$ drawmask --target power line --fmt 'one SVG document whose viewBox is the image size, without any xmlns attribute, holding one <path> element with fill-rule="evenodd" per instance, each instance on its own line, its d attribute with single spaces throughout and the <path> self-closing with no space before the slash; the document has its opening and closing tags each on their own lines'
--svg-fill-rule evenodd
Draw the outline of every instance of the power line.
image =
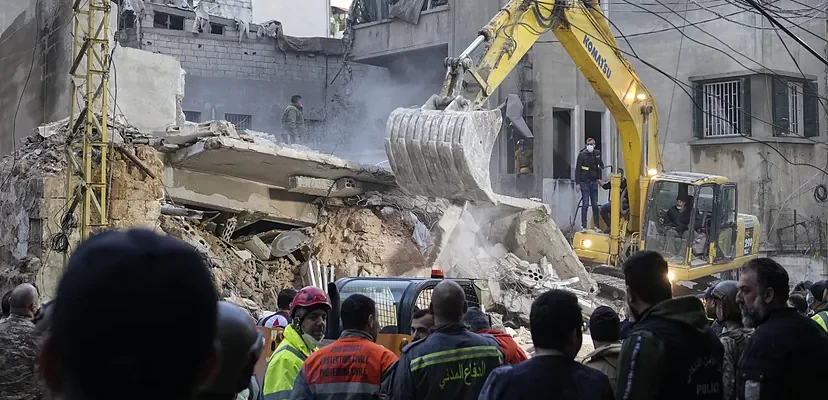
<svg viewBox="0 0 828 400">
<path fill-rule="evenodd" d="M 729 50 L 754 63 L 764 69 L 773 73 L 768 75 L 772 79 L 783 84 L 788 85 L 788 83 L 778 77 L 779 73 L 776 71 L 751 58 L 745 54 L 740 52 L 716 36 L 697 26 L 696 29 L 709 36 L 726 47 Z M 740 61 L 732 55 L 717 47 L 712 46 L 694 39 L 679 29 L 679 33 L 688 39 L 704 47 L 715 50 L 727 56 L 741 66 L 746 69 L 757 74 L 766 74 L 748 66 Z M 824 98 L 817 93 L 813 95 L 820 100 L 820 104 L 825 112 L 828 113 L 828 108 L 822 101 Z M 801 135 L 794 135 L 815 143 L 825 144 L 823 143 Z M 787 127 L 780 126 L 773 123 L 767 123 L 776 128 L 787 131 Z M 673 23 L 661 15 L 655 15 L 669 24 L 675 27 Z M 677 12 L 673 10 L 674 13 L 689 23 L 692 23 Z M 623 0 L 630 4 L 640 8 L 637 4 L 632 3 L 628 0 Z M 659 0 L 654 1 L 661 3 Z M 663 5 L 664 8 L 669 8 Z"/>
<path fill-rule="evenodd" d="M 753 0 L 744 0 L 760 12 L 766 18 L 773 24 L 777 26 L 781 29 L 790 37 L 798 43 L 821 62 L 827 66 L 828 66 L 828 61 L 822 55 L 817 52 L 790 30 L 780 23 L 763 8 L 759 5 Z"/>
<path fill-rule="evenodd" d="M 679 85 L 693 104 L 694 108 L 706 114 L 723 121 L 732 125 L 732 122 L 712 113 L 705 111 L 702 106 L 697 103 L 693 95 L 682 86 L 687 86 L 694 90 L 698 90 L 691 85 L 683 82 L 643 59 L 635 56 L 624 50 L 613 46 L 602 39 L 595 36 L 579 27 L 574 25 L 570 25 L 572 28 L 577 29 L 589 37 L 606 45 L 621 53 L 638 60 L 645 65 Z M 803 163 L 793 162 L 771 144 L 744 134 L 736 130 L 740 136 L 750 141 L 762 144 L 768 147 L 780 156 L 786 162 L 790 165 L 797 166 L 806 166 L 814 169 L 828 176 L 828 172 L 824 169 L 809 163 Z M 756 117 L 750 117 L 769 124 L 768 122 Z M 704 92 L 706 95 L 711 93 Z"/>
</svg>

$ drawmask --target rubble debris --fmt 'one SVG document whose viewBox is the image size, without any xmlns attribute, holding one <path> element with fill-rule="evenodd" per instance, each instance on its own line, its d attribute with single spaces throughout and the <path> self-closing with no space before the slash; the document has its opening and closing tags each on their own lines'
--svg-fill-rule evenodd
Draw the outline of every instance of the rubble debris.
<svg viewBox="0 0 828 400">
<path fill-rule="evenodd" d="M 317 228 L 313 240 L 314 257 L 323 264 L 336 266 L 338 276 L 425 276 L 428 272 L 424 257 L 412 236 L 414 224 L 408 212 L 394 208 L 392 213 L 385 214 L 374 208 L 333 208 L 328 210 L 327 214 Z"/>
<path fill-rule="evenodd" d="M 190 209 L 182 207 L 167 203 L 163 203 L 161 206 L 161 212 L 163 215 L 178 216 L 185 217 L 191 219 L 203 219 L 204 213 L 203 211 Z"/>
<path fill-rule="evenodd" d="M 352 197 L 365 192 L 362 183 L 351 178 L 347 177 L 341 178 L 336 180 L 303 176 L 294 176 L 290 178 L 287 191 L 322 197 Z"/>
<path fill-rule="evenodd" d="M 272 242 L 270 248 L 270 253 L 276 257 L 284 257 L 306 246 L 310 242 L 310 238 L 301 230 L 294 230 L 290 231 L 286 231 L 279 234 Z"/>
</svg>

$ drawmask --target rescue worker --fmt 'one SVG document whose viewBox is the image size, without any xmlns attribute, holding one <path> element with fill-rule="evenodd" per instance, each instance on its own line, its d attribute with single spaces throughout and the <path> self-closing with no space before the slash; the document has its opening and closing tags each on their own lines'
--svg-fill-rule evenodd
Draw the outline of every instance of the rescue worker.
<svg viewBox="0 0 828 400">
<path fill-rule="evenodd" d="M 32 284 L 21 284 L 13 289 L 9 298 L 10 310 L 10 315 L 0 323 L 0 398 L 13 400 L 26 399 L 39 400 L 43 394 L 43 388 L 39 382 L 36 364 L 37 344 L 37 336 L 35 330 L 35 325 L 32 320 L 36 311 L 38 298 L 38 292 Z"/>
<path fill-rule="evenodd" d="M 434 320 L 428 309 L 421 310 L 417 310 L 412 316 L 411 333 L 413 340 L 421 340 L 428 336 L 434 325 Z"/>
<path fill-rule="evenodd" d="M 747 347 L 752 333 L 752 329 L 744 327 L 740 308 L 736 301 L 738 290 L 736 281 L 726 280 L 718 283 L 713 289 L 708 301 L 713 304 L 714 314 L 722 327 L 722 331 L 718 336 L 724 348 L 723 371 L 723 388 L 724 400 L 736 400 L 736 393 L 734 389 L 739 372 L 738 364 L 744 351 Z"/>
<path fill-rule="evenodd" d="M 659 253 L 652 251 L 640 251 L 629 257 L 623 267 L 627 291 L 627 302 L 636 322 L 622 346 L 619 362 L 616 396 L 617 400 L 663 399 L 723 399 L 722 384 L 723 346 L 714 333 L 710 330 L 702 302 L 695 296 L 672 298 L 671 284 L 668 278 L 668 264 Z"/>
<path fill-rule="evenodd" d="M 515 341 L 510 335 L 502 331 L 492 329 L 491 322 L 488 316 L 479 307 L 470 307 L 464 316 L 463 321 L 470 330 L 478 334 L 489 336 L 497 340 L 505 357 L 505 364 L 516 364 L 525 361 L 528 357 L 521 347 Z"/>
<path fill-rule="evenodd" d="M 278 311 L 260 320 L 257 325 L 270 328 L 285 328 L 291 324 L 290 309 L 290 305 L 296 295 L 296 291 L 291 288 L 287 288 L 280 291 L 277 297 L 277 305 Z"/>
<path fill-rule="evenodd" d="M 218 355 L 215 340 L 217 321 L 217 293 L 208 267 L 199 253 L 191 246 L 179 240 L 144 229 L 133 229 L 126 231 L 105 231 L 92 236 L 77 247 L 63 273 L 48 315 L 48 334 L 43 336 L 39 370 L 54 398 L 65 400 L 113 399 L 126 400 L 174 400 L 191 399 L 215 377 Z M 183 321 L 177 309 L 186 310 L 188 319 Z"/>
<path fill-rule="evenodd" d="M 688 197 L 683 195 L 679 195 L 676 200 L 676 204 L 668 209 L 665 218 L 663 222 L 665 227 L 674 229 L 677 236 L 682 237 L 689 227 L 691 217 L 691 213 L 689 209 L 691 206 L 687 204 L 688 200 Z"/>
<path fill-rule="evenodd" d="M 299 95 L 293 95 L 291 98 L 290 103 L 284 111 L 281 121 L 284 141 L 288 144 L 296 144 L 298 140 L 305 132 L 305 121 L 303 111 L 302 97 Z"/>
<path fill-rule="evenodd" d="M 624 210 L 629 211 L 629 199 L 627 191 L 627 181 L 625 177 L 623 169 L 619 168 L 619 172 L 622 176 L 620 185 L 620 189 L 622 197 L 622 204 L 620 209 L 623 214 Z M 611 205 L 611 201 L 609 201 L 600 207 L 600 213 L 601 217 L 607 226 L 609 227 L 611 223 L 610 220 Z M 606 181 L 601 187 L 605 190 L 611 190 L 611 181 Z"/>
<path fill-rule="evenodd" d="M 397 360 L 397 356 L 389 350 L 375 343 L 379 330 L 379 325 L 375 302 L 368 297 L 360 294 L 352 294 L 342 302 L 340 312 L 342 323 L 344 329 L 339 339 L 321 349 L 310 356 L 304 364 L 296 380 L 291 400 L 373 400 L 378 398 L 383 375 Z"/>
<path fill-rule="evenodd" d="M 580 191 L 582 201 L 581 216 L 582 228 L 587 230 L 587 213 L 591 205 L 593 212 L 593 223 L 597 229 L 599 222 L 599 206 L 597 202 L 599 182 L 601 181 L 604 167 L 600 150 L 595 148 L 595 140 L 587 137 L 586 146 L 579 154 L 576 163 L 576 191 Z"/>
<path fill-rule="evenodd" d="M 822 391 L 814 386 L 824 378 L 824 363 L 828 358 L 828 334 L 810 320 L 787 306 L 789 283 L 788 272 L 780 265 L 770 258 L 757 258 L 749 261 L 743 266 L 738 284 L 737 302 L 741 307 L 743 322 L 746 327 L 755 328 L 750 341 L 742 356 L 736 390 L 740 400 L 772 400 L 812 398 Z"/>
<path fill-rule="evenodd" d="M 589 324 L 590 333 L 594 346 L 594 350 L 586 355 L 583 361 L 584 365 L 601 372 L 608 377 L 613 392 L 615 391 L 618 371 L 618 358 L 622 346 L 620 342 L 620 320 L 618 315 L 612 308 L 605 306 L 601 306 L 596 308 L 590 317 Z"/>
<path fill-rule="evenodd" d="M 290 398 L 294 383 L 303 363 L 311 354 L 317 350 L 324 335 L 328 314 L 331 310 L 331 305 L 327 295 L 322 289 L 314 286 L 309 286 L 299 290 L 290 306 L 290 315 L 293 322 L 284 330 L 284 338 L 272 355 L 268 363 L 264 376 L 263 391 L 265 400 L 281 400 Z"/>
<path fill-rule="evenodd" d="M 525 139 L 521 139 L 516 142 L 517 147 L 515 154 L 515 169 L 518 174 L 529 174 L 533 173 L 533 150 L 527 147 Z"/>
<path fill-rule="evenodd" d="M 542 294 L 532 303 L 530 314 L 531 335 L 535 349 L 535 356 L 520 364 L 503 366 L 494 370 L 489 376 L 478 400 L 559 399 L 599 400 L 611 400 L 613 396 L 608 378 L 600 372 L 580 364 L 574 360 L 582 344 L 583 336 L 583 328 L 581 310 L 577 297 L 572 293 L 564 290 L 551 290 Z"/>
<path fill-rule="evenodd" d="M 430 310 L 434 318 L 435 325 L 430 335 L 424 339 L 411 343 L 403 349 L 392 378 L 390 398 L 397 400 L 476 400 L 485 381 L 491 371 L 503 363 L 503 354 L 496 339 L 471 333 L 462 322 L 463 315 L 468 309 L 464 292 L 460 285 L 450 280 L 444 280 L 433 289 Z"/>
<path fill-rule="evenodd" d="M 253 375 L 254 368 L 264 348 L 264 335 L 256 329 L 254 322 L 244 310 L 230 302 L 220 301 L 217 307 L 217 325 L 216 338 L 221 348 L 221 357 L 219 369 L 217 374 L 208 387 L 201 391 L 197 400 L 254 400 L 259 398 L 259 387 L 258 382 Z"/>
</svg>

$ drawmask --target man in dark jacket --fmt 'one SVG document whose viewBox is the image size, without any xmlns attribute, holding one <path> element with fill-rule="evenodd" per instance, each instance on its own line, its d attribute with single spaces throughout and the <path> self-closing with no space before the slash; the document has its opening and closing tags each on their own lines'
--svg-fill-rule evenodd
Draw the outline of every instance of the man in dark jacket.
<svg viewBox="0 0 828 400">
<path fill-rule="evenodd" d="M 583 335 L 582 315 L 577 297 L 568 291 L 558 290 L 550 290 L 537 298 L 531 306 L 530 315 L 531 335 L 536 352 L 534 357 L 520 364 L 501 367 L 491 373 L 478 400 L 549 399 L 609 400 L 613 398 L 609 380 L 603 373 L 575 362 L 574 359 L 582 345 Z"/>
<path fill-rule="evenodd" d="M 736 301 L 737 291 L 737 281 L 726 280 L 718 283 L 713 288 L 707 302 L 713 305 L 713 314 L 720 323 L 722 330 L 718 336 L 724 347 L 723 378 L 724 400 L 736 400 L 737 395 L 734 389 L 739 370 L 739 361 L 748 344 L 753 329 L 744 327 L 740 308 Z"/>
<path fill-rule="evenodd" d="M 741 308 L 743 321 L 746 327 L 756 328 L 749 344 L 742 357 L 737 389 L 741 400 L 771 400 L 815 398 L 822 391 L 813 385 L 824 379 L 824 364 L 828 357 L 828 334 L 815 323 L 787 306 L 789 290 L 789 280 L 787 272 L 780 264 L 768 258 L 758 258 L 750 261 L 743 267 L 738 284 L 737 301 Z"/>
<path fill-rule="evenodd" d="M 463 289 L 455 282 L 447 280 L 439 283 L 432 292 L 432 303 L 430 308 L 435 324 L 431 334 L 424 339 L 413 342 L 403 349 L 398 362 L 395 366 L 390 389 L 390 398 L 396 400 L 476 400 L 486 379 L 493 369 L 503 364 L 504 357 L 499 345 L 495 339 L 470 332 L 462 321 L 463 315 L 468 309 Z"/>
<path fill-rule="evenodd" d="M 535 346 L 535 356 L 520 364 L 501 367 L 493 371 L 480 394 L 479 400 L 548 399 L 612 400 L 612 390 L 606 375 L 574 361 L 583 340 L 583 327 L 581 313 L 581 307 L 575 294 L 562 290 L 549 290 L 535 300 L 529 313 L 529 322 L 532 326 L 532 341 Z"/>
<path fill-rule="evenodd" d="M 688 200 L 687 196 L 679 195 L 676 200 L 676 204 L 667 211 L 666 217 L 664 222 L 666 227 L 675 229 L 678 236 L 682 236 L 687 230 L 689 226 L 691 217 L 691 212 L 688 208 L 692 207 L 687 204 Z"/>
<path fill-rule="evenodd" d="M 581 192 L 582 201 L 581 216 L 582 228 L 587 230 L 587 212 L 591 205 L 593 212 L 593 222 L 597 230 L 599 222 L 599 206 L 597 202 L 598 190 L 599 182 L 601 181 L 604 164 L 602 160 L 600 150 L 595 149 L 595 140 L 592 138 L 587 138 L 586 147 L 578 154 L 576 165 L 576 190 Z"/>
<path fill-rule="evenodd" d="M 710 328 L 701 301 L 695 296 L 672 298 L 667 263 L 661 255 L 652 251 L 644 251 L 633 254 L 624 264 L 624 272 L 627 289 L 627 302 L 636 322 L 629 336 L 624 341 L 619 361 L 616 400 L 684 399 L 722 399 L 722 378 L 723 346 Z"/>
</svg>

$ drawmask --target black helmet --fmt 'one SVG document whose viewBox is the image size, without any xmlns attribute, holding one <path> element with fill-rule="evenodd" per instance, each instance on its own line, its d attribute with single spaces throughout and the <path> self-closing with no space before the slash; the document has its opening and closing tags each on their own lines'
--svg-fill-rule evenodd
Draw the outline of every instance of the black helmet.
<svg viewBox="0 0 828 400">
<path fill-rule="evenodd" d="M 736 301 L 736 297 L 738 290 L 736 281 L 730 280 L 724 280 L 715 285 L 710 293 L 710 297 L 717 300 L 722 307 L 726 321 L 741 322 L 741 311 Z"/>
<path fill-rule="evenodd" d="M 213 395 L 234 395 L 247 388 L 254 371 L 254 367 L 260 356 L 264 345 L 264 338 L 261 332 L 255 327 L 255 322 L 243 309 L 229 302 L 222 301 L 218 303 L 217 328 L 216 337 L 221 347 L 221 360 L 220 369 L 216 377 L 204 392 Z"/>
</svg>

